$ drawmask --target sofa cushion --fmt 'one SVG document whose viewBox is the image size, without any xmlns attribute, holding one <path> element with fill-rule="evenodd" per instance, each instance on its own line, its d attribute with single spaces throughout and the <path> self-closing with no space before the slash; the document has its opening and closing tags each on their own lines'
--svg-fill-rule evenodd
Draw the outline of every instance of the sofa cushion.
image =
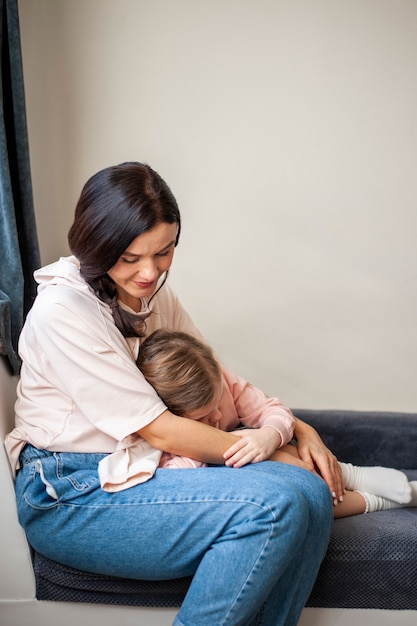
<svg viewBox="0 0 417 626">
<path fill-rule="evenodd" d="M 396 509 L 335 520 L 334 529 L 328 550 L 309 600 L 306 606 L 330 608 L 406 609 L 417 610 L 417 543 L 416 539 L 417 509 Z M 145 581 L 124 579 L 82 572 L 55 562 L 35 552 L 34 563 L 38 600 L 51 600 L 123 604 L 138 606 L 175 607 L 180 605 L 190 583 L 190 578 L 166 581 Z"/>
<path fill-rule="evenodd" d="M 380 465 L 397 469 L 408 468 L 417 469 L 417 414 L 362 411 L 294 409 L 294 414 L 301 419 L 311 424 L 319 433 L 326 445 L 337 457 L 341 461 L 363 466 L 371 466 Z"/>
<path fill-rule="evenodd" d="M 81 571 L 54 561 L 33 550 L 33 562 L 36 584 L 36 596 L 38 600 L 43 600 L 96 603 L 152 607 L 180 607 L 192 578 L 184 578 L 166 581 L 148 581 L 120 578 Z"/>
<path fill-rule="evenodd" d="M 409 508 L 384 511 L 344 518 L 335 520 L 331 541 L 307 605 L 311 607 L 417 610 L 417 508 Z"/>
</svg>

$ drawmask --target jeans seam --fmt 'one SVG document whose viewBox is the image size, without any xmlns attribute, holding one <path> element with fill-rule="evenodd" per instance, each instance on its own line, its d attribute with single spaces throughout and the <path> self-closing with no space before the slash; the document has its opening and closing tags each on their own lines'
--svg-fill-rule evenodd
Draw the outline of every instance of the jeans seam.
<svg viewBox="0 0 417 626">
<path fill-rule="evenodd" d="M 238 614 L 240 601 L 243 597 L 245 593 L 245 588 L 252 584 L 251 579 L 255 573 L 257 575 L 257 569 L 262 567 L 262 561 L 264 561 L 266 557 L 265 554 L 267 550 L 267 546 L 269 545 L 272 534 L 272 526 L 273 522 L 271 519 L 270 524 L 270 531 L 268 536 L 265 540 L 261 550 L 260 550 L 256 560 L 253 564 L 251 568 L 250 572 L 248 576 L 244 582 L 239 592 L 236 596 L 233 604 L 230 608 L 226 616 L 225 617 L 224 624 L 225 626 L 231 616 L 233 620 L 233 613 Z M 260 615 L 259 611 L 256 616 L 256 620 L 255 624 L 257 625 L 261 623 L 259 620 Z"/>
</svg>

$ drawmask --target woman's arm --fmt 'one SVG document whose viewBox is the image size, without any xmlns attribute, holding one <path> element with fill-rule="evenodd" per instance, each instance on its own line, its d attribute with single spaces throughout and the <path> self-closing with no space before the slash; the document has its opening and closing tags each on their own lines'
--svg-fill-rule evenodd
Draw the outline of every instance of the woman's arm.
<svg viewBox="0 0 417 626">
<path fill-rule="evenodd" d="M 240 438 L 230 433 L 220 430 L 201 422 L 177 416 L 167 410 L 146 426 L 138 431 L 139 435 L 155 448 L 176 455 L 188 457 L 204 463 L 219 464 L 224 465 L 224 452 Z"/>
<path fill-rule="evenodd" d="M 316 430 L 311 426 L 295 417 L 295 423 L 294 436 L 297 442 L 298 455 L 311 471 L 318 471 L 327 484 L 334 498 L 340 501 L 343 499 L 344 487 L 341 469 L 336 457 L 324 444 Z"/>
</svg>

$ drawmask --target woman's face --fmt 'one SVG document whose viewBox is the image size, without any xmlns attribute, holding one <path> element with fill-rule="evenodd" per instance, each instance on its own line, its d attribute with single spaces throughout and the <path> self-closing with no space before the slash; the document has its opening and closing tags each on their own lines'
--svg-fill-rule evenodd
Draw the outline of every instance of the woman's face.
<svg viewBox="0 0 417 626">
<path fill-rule="evenodd" d="M 116 285 L 118 299 L 135 311 L 140 311 L 140 297 L 150 297 L 156 289 L 158 281 L 162 274 L 168 270 L 172 262 L 178 228 L 176 223 L 161 223 L 134 239 L 115 264 L 107 273 Z"/>
</svg>

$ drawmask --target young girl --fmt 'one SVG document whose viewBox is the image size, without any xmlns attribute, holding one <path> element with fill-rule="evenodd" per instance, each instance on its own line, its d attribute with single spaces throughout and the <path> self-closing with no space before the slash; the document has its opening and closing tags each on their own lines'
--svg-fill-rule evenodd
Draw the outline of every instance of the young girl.
<svg viewBox="0 0 417 626">
<path fill-rule="evenodd" d="M 152 333 L 141 346 L 137 363 L 143 374 L 172 413 L 203 422 L 225 431 L 232 431 L 239 436 L 239 441 L 224 453 L 226 465 L 237 467 L 269 459 L 304 466 L 294 445 L 284 445 L 291 430 L 289 419 L 290 411 L 275 398 L 269 398 L 260 390 L 239 377 L 221 368 L 209 346 L 187 333 L 160 329 Z M 340 462 L 346 490 L 343 500 L 334 499 L 334 517 L 341 517 L 405 506 L 417 506 L 417 481 L 409 482 L 405 474 L 395 469 L 379 467 L 359 467 Z M 163 453 L 159 466 L 167 468 L 203 467 L 202 463 L 189 458 Z"/>
</svg>

